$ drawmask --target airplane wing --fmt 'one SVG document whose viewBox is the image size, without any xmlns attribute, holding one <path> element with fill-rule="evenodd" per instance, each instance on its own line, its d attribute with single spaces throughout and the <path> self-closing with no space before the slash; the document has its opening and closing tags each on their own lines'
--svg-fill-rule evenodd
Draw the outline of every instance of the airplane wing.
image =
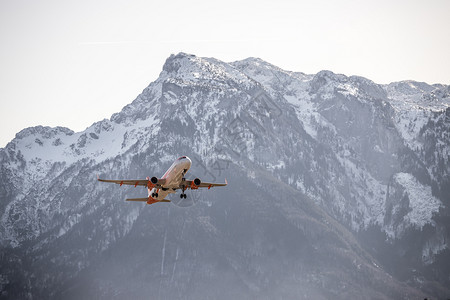
<svg viewBox="0 0 450 300">
<path fill-rule="evenodd" d="M 151 183 L 152 182 L 146 179 L 144 180 L 107 180 L 98 178 L 98 181 L 104 182 L 115 183 L 120 185 L 121 186 L 125 184 L 126 185 L 132 185 L 136 187 L 137 186 L 143 186 L 151 188 L 155 186 L 155 185 Z"/>
<path fill-rule="evenodd" d="M 188 188 L 193 189 L 202 188 L 206 188 L 210 189 L 211 187 L 220 186 L 227 186 L 227 180 L 225 180 L 225 183 L 215 183 L 201 182 L 198 186 L 194 184 L 192 180 L 186 180 L 187 186 Z"/>
</svg>

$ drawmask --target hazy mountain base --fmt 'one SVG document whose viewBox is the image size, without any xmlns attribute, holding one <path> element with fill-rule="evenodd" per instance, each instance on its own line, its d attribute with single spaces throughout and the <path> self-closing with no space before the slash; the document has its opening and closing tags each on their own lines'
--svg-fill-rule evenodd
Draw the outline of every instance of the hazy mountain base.
<svg viewBox="0 0 450 300">
<path fill-rule="evenodd" d="M 6 298 L 37 298 L 74 299 L 117 298 L 199 299 L 214 298 L 218 299 L 243 298 L 314 298 L 318 299 L 371 298 L 385 299 L 394 298 L 423 298 L 423 294 L 397 281 L 382 271 L 368 253 L 362 250 L 350 232 L 345 229 L 299 192 L 278 181 L 265 171 L 257 171 L 257 177 L 267 183 L 262 187 L 247 179 L 240 168 L 232 166 L 227 173 L 230 185 L 240 188 L 228 190 L 214 189 L 214 198 L 204 193 L 197 205 L 189 208 L 179 208 L 173 205 L 139 206 L 140 212 L 131 230 L 121 239 L 122 233 L 117 232 L 117 241 L 101 249 L 101 241 L 112 240 L 102 235 L 101 226 L 104 216 L 117 215 L 110 220 L 113 224 L 120 221 L 126 210 L 131 208 L 130 204 L 112 200 L 106 202 L 92 214 L 54 242 L 35 247 L 23 246 L 29 251 L 21 256 L 15 248 L 16 261 L 12 273 L 22 285 L 7 285 Z M 10 260 L 12 256 L 5 254 L 3 260 Z M 108 198 L 109 192 L 100 198 Z M 245 197 L 242 188 L 248 192 Z M 121 226 L 112 226 L 118 230 Z"/>
<path fill-rule="evenodd" d="M 142 211 L 129 234 L 110 249 L 105 251 L 88 267 L 67 283 L 55 294 L 55 298 L 73 299 L 86 298 L 109 298 L 208 299 L 252 298 L 265 299 L 283 298 L 287 299 L 310 298 L 319 299 L 372 298 L 419 298 L 425 295 L 397 282 L 385 274 L 359 245 L 349 232 L 324 213 L 297 191 L 263 173 L 259 174 L 268 184 L 263 188 L 256 186 L 254 182 L 245 179 L 245 174 L 233 167 L 229 186 L 245 186 L 251 197 L 243 197 L 239 190 L 215 190 L 214 205 L 208 206 L 204 200 L 194 207 L 185 209 L 167 205 L 159 205 Z"/>
</svg>

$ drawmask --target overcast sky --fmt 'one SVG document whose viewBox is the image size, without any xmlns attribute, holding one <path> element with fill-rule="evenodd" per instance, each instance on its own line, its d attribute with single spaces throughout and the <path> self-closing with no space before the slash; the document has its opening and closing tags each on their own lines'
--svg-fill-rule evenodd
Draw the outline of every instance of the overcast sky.
<svg viewBox="0 0 450 300">
<path fill-rule="evenodd" d="M 450 0 L 399 0 L 289 1 L 285 0 L 262 1 L 229 0 L 149 1 L 79 0 L 75 1 L 49 0 L 0 0 L 0 137 L 0 147 L 4 147 L 18 131 L 26 127 L 39 125 L 68 127 L 79 132 L 95 122 L 109 117 L 134 99 L 147 85 L 158 77 L 165 59 L 172 53 L 184 52 L 229 61 L 239 60 L 252 56 L 261 58 L 284 69 L 312 74 L 324 69 L 347 75 L 360 75 L 379 83 L 413 79 L 430 83 L 450 84 Z"/>
</svg>

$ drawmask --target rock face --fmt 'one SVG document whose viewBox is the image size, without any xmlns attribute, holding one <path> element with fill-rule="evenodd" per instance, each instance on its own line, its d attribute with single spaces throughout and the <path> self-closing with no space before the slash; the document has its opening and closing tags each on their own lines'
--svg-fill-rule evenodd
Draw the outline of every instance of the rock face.
<svg viewBox="0 0 450 300">
<path fill-rule="evenodd" d="M 0 297 L 17 299 L 46 298 L 66 299 L 95 298 L 227 299 L 234 298 L 312 298 L 316 299 L 449 297 L 450 253 L 448 244 L 450 225 L 450 87 L 409 81 L 380 86 L 362 77 L 349 77 L 326 71 L 313 75 L 285 71 L 259 59 L 252 58 L 231 63 L 181 53 L 168 58 L 158 79 L 120 112 L 77 133 L 65 128 L 34 127 L 22 130 L 0 153 L 0 254 Z M 95 175 L 110 178 L 142 178 L 161 175 L 179 155 L 188 155 L 193 161 L 190 176 L 218 182 L 228 177 L 229 187 L 191 193 L 190 202 L 147 206 L 140 203 L 124 203 L 124 198 L 146 196 L 143 188 L 121 187 L 98 183 Z"/>
</svg>

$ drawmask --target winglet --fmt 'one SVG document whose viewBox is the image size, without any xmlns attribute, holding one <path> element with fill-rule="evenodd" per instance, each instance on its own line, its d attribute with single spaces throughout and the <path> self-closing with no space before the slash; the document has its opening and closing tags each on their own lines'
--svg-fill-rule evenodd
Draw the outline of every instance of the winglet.
<svg viewBox="0 0 450 300">
<path fill-rule="evenodd" d="M 225 179 L 225 183 L 227 186 L 228 183 L 226 177 Z"/>
<path fill-rule="evenodd" d="M 99 176 L 97 173 L 97 180 L 100 181 Z"/>
</svg>

